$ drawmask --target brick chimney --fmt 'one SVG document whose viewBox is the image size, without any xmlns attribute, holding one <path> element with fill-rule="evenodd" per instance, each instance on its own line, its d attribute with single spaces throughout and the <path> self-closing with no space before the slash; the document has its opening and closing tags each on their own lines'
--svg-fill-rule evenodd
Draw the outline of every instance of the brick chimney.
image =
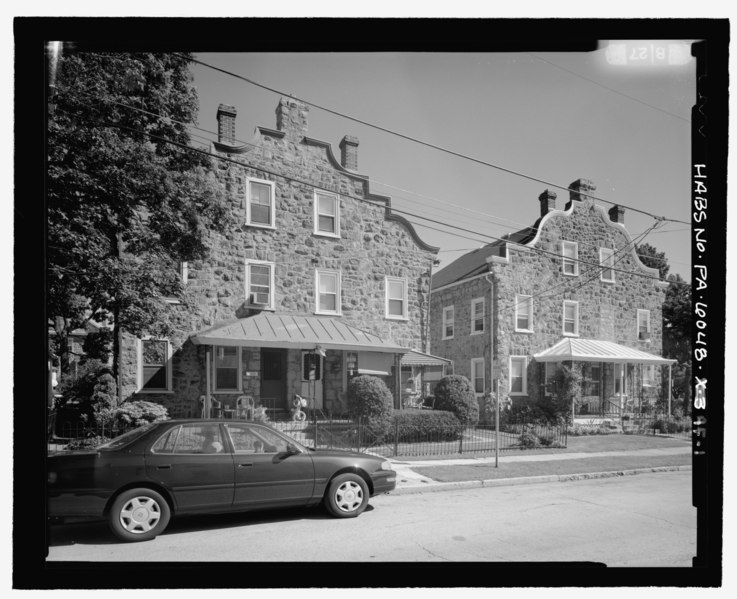
<svg viewBox="0 0 737 599">
<path fill-rule="evenodd" d="M 341 152 L 341 165 L 349 170 L 358 171 L 357 149 L 359 144 L 358 138 L 346 135 L 341 141 L 339 145 Z"/>
<path fill-rule="evenodd" d="M 587 199 L 591 199 L 591 195 L 595 192 L 596 188 L 595 184 L 591 181 L 586 179 L 578 179 L 569 185 L 570 193 L 570 200 L 583 201 Z"/>
<path fill-rule="evenodd" d="M 276 118 L 277 130 L 284 131 L 287 135 L 301 137 L 307 135 L 308 125 L 308 115 L 309 107 L 305 104 L 291 97 L 282 97 L 280 100 L 276 110 Z"/>
<path fill-rule="evenodd" d="M 619 205 L 615 205 L 610 208 L 608 213 L 611 221 L 617 223 L 624 224 L 624 219 L 625 209 Z"/>
<path fill-rule="evenodd" d="M 236 129 L 235 127 L 236 111 L 235 107 L 223 104 L 220 104 L 217 111 L 218 131 L 218 143 L 226 143 L 235 144 L 236 138 Z"/>
<path fill-rule="evenodd" d="M 546 215 L 549 211 L 555 210 L 556 206 L 556 200 L 557 196 L 556 193 L 546 189 L 539 197 L 540 207 L 540 213 L 541 217 Z"/>
</svg>

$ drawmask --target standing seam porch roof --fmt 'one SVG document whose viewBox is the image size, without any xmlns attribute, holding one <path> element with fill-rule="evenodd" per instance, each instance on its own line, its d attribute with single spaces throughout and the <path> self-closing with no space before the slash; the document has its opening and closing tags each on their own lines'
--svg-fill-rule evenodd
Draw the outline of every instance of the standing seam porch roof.
<svg viewBox="0 0 737 599">
<path fill-rule="evenodd" d="M 593 340 L 577 338 L 564 338 L 553 346 L 533 356 L 536 361 L 543 362 L 576 361 L 617 363 L 672 364 L 677 360 L 663 358 L 659 356 L 607 341 Z"/>
<path fill-rule="evenodd" d="M 243 346 L 281 348 L 313 349 L 319 345 L 322 349 L 357 350 L 396 353 L 406 353 L 410 350 L 380 337 L 334 318 L 328 317 L 265 313 L 219 324 L 190 336 L 195 345 Z"/>
</svg>

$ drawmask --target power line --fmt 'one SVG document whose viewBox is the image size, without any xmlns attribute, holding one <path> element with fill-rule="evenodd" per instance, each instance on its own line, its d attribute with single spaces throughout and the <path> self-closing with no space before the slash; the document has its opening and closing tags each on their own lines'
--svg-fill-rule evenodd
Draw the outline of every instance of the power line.
<svg viewBox="0 0 737 599">
<path fill-rule="evenodd" d="M 102 122 L 102 125 L 124 129 L 147 135 L 152 139 L 178 147 L 183 150 L 197 152 L 214 159 L 231 163 L 249 169 L 269 174 L 275 177 L 290 181 L 316 189 L 315 185 L 307 181 L 279 173 L 263 167 L 247 164 L 228 157 L 219 155 L 172 140 L 160 136 L 149 132 L 118 124 Z M 409 216 L 468 233 L 508 244 L 519 246 L 538 253 L 548 254 L 560 259 L 560 254 L 539 248 L 532 248 L 522 243 L 481 233 L 432 219 L 406 211 L 400 210 L 390 206 L 390 212 Z M 654 280 L 660 281 L 660 277 L 655 277 L 641 273 L 608 267 L 610 270 Z M 341 197 L 359 201 L 375 206 L 381 206 L 378 202 L 362 198 L 354 198 L 338 191 L 333 192 Z M 586 262 L 580 259 L 570 259 L 581 264 L 591 266 L 600 267 L 600 264 Z M 91 109 L 95 107 L 81 103 Z"/>
<path fill-rule="evenodd" d="M 402 133 L 351 116 L 265 85 L 243 76 L 190 57 L 175 53 L 174 54 L 190 61 L 246 82 L 281 96 L 289 96 L 309 106 L 383 132 L 442 152 L 530 180 L 563 190 L 574 191 L 570 187 L 557 184 L 485 161 Z M 645 215 L 657 220 L 691 224 L 680 220 L 659 216 L 652 213 L 595 196 L 588 195 L 593 199 L 620 206 Z"/>
</svg>

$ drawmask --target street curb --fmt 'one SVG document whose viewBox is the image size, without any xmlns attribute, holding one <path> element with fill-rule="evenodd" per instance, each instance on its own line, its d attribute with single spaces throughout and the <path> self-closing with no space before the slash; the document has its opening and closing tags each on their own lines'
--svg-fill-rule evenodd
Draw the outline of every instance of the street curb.
<svg viewBox="0 0 737 599">
<path fill-rule="evenodd" d="M 431 492 L 440 492 L 471 488 L 480 488 L 554 482 L 566 482 L 578 480 L 606 478 L 656 472 L 681 471 L 692 471 L 692 465 L 682 465 L 680 466 L 667 466 L 615 471 L 553 475 L 548 475 L 502 479 L 475 480 L 441 483 L 443 482 L 425 483 L 403 487 L 398 487 L 389 494 L 395 495 L 416 494 Z"/>
</svg>

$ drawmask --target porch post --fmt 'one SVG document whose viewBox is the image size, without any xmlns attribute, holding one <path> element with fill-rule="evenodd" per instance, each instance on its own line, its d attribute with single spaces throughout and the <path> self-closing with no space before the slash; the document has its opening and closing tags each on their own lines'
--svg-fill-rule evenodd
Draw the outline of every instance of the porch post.
<svg viewBox="0 0 737 599">
<path fill-rule="evenodd" d="M 396 409 L 401 409 L 402 405 L 401 396 L 401 362 L 402 354 L 395 353 L 395 399 L 394 401 Z"/>
<path fill-rule="evenodd" d="M 624 411 L 624 387 L 625 377 L 626 363 L 622 363 L 620 366 L 620 420 L 622 416 Z"/>
<path fill-rule="evenodd" d="M 206 352 L 206 375 L 205 379 L 206 385 L 205 418 L 210 418 L 211 402 L 211 382 L 210 378 L 211 374 L 211 349 L 208 348 Z"/>
<path fill-rule="evenodd" d="M 671 415 L 671 409 L 672 387 L 672 363 L 668 364 L 669 371 L 667 403 L 668 407 L 668 417 L 672 416 Z"/>
</svg>

